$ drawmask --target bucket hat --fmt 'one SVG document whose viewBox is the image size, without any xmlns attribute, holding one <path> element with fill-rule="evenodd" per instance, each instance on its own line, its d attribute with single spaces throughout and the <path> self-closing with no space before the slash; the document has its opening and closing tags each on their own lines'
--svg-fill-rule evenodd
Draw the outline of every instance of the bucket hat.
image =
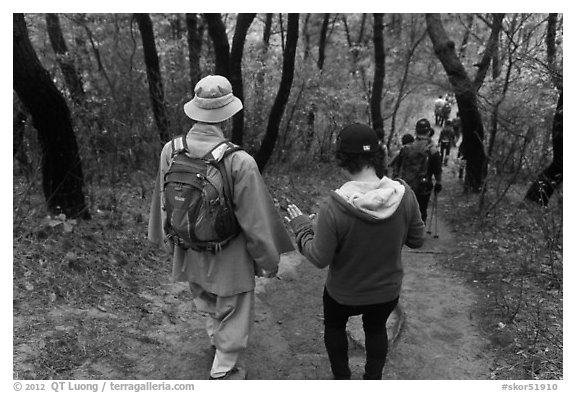
<svg viewBox="0 0 576 393">
<path fill-rule="evenodd" d="M 355 123 L 345 127 L 340 132 L 337 139 L 337 144 L 336 148 L 337 152 L 356 154 L 365 154 L 377 152 L 379 148 L 379 143 L 377 133 L 370 127 L 359 123 Z"/>
<path fill-rule="evenodd" d="M 232 87 L 227 78 L 219 75 L 209 75 L 200 80 L 196 85 L 194 90 L 195 94 L 194 98 L 184 105 L 184 111 L 187 116 L 194 120 L 209 123 L 217 123 L 222 122 L 230 118 L 243 108 L 242 102 L 232 94 Z"/>
</svg>

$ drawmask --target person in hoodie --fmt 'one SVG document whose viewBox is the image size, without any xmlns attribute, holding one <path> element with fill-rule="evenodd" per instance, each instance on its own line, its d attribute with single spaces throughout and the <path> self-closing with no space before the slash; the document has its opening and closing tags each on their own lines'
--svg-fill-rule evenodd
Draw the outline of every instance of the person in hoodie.
<svg viewBox="0 0 576 393">
<path fill-rule="evenodd" d="M 334 379 L 351 379 L 351 373 L 348 362 L 348 346 L 346 327 L 349 316 L 362 315 L 365 337 L 366 359 L 363 379 L 381 379 L 387 354 L 388 340 L 386 329 L 386 321 L 398 302 L 401 290 L 403 275 L 401 256 L 402 247 L 419 248 L 424 244 L 424 226 L 414 193 L 404 182 L 377 176 L 375 169 L 378 164 L 378 139 L 372 128 L 361 124 L 353 124 L 346 127 L 339 133 L 336 150 L 336 162 L 350 180 L 331 193 L 320 207 L 315 230 L 309 218 L 295 205 L 288 205 L 286 218 L 294 231 L 299 251 L 318 268 L 329 268 L 323 296 L 324 322 L 324 339 Z"/>
</svg>

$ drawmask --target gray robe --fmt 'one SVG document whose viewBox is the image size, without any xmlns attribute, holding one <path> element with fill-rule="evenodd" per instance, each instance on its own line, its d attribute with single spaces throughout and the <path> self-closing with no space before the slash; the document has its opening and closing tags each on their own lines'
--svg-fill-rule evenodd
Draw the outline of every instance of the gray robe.
<svg viewBox="0 0 576 393">
<path fill-rule="evenodd" d="M 268 271 L 273 270 L 277 267 L 282 253 L 293 251 L 294 247 L 253 158 L 244 151 L 235 152 L 224 159 L 225 167 L 233 183 L 235 214 L 242 229 L 242 233 L 230 242 L 224 249 L 217 253 L 184 250 L 167 243 L 167 239 L 163 227 L 165 212 L 161 205 L 161 181 L 168 168 L 171 151 L 170 141 L 164 147 L 161 154 L 159 172 L 153 195 L 149 220 L 148 237 L 153 244 L 164 244 L 167 250 L 173 254 L 173 280 L 193 282 L 201 286 L 204 290 L 220 296 L 229 296 L 253 290 L 255 286 L 255 266 Z M 192 155 L 203 156 L 221 141 L 225 139 L 221 130 L 216 126 L 197 122 L 187 134 L 187 143 Z"/>
</svg>

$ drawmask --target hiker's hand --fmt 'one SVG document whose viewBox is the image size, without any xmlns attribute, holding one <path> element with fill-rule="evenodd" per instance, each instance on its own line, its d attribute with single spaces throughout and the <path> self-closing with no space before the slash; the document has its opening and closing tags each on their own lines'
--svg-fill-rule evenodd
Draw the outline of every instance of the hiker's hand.
<svg viewBox="0 0 576 393">
<path fill-rule="evenodd" d="M 275 278 L 277 275 L 278 271 L 278 267 L 277 266 L 271 270 L 262 270 L 262 277 L 267 278 Z"/>
<path fill-rule="evenodd" d="M 163 242 L 163 244 L 165 251 L 169 254 L 173 254 L 174 250 L 174 245 L 172 240 L 168 238 L 165 238 Z"/>
<path fill-rule="evenodd" d="M 256 277 L 269 278 L 273 278 L 277 276 L 278 270 L 278 266 L 272 269 L 268 270 L 264 269 L 254 262 L 254 269 L 255 275 Z"/>
<path fill-rule="evenodd" d="M 442 184 L 438 182 L 436 182 L 434 186 L 434 191 L 435 193 L 439 193 L 442 189 Z"/>
<path fill-rule="evenodd" d="M 285 217 L 285 220 L 289 223 L 294 219 L 299 216 L 303 214 L 297 206 L 293 204 L 289 204 L 291 205 L 288 205 L 287 210 L 288 216 Z"/>
</svg>

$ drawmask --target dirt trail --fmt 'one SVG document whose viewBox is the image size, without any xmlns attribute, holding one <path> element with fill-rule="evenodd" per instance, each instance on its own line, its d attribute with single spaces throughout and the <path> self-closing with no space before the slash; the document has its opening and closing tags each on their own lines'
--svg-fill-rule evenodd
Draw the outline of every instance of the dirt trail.
<svg viewBox="0 0 576 393">
<path fill-rule="evenodd" d="M 491 363 L 488 340 L 481 335 L 476 316 L 473 311 L 477 296 L 456 274 L 441 267 L 437 261 L 454 251 L 451 234 L 442 221 L 438 222 L 439 239 L 433 239 L 428 234 L 425 246 L 418 250 L 405 250 L 403 257 L 405 272 L 405 278 L 402 295 L 402 304 L 406 318 L 402 332 L 395 346 L 391 351 L 384 378 L 395 379 L 489 379 Z"/>
<path fill-rule="evenodd" d="M 425 246 L 418 250 L 404 249 L 403 258 L 405 277 L 401 300 L 403 319 L 394 315 L 389 321 L 389 336 L 393 336 L 401 322 L 401 330 L 391 347 L 384 375 L 385 379 L 419 380 L 424 379 L 488 379 L 490 375 L 489 341 L 481 336 L 473 311 L 476 296 L 459 277 L 441 267 L 437 261 L 453 251 L 452 237 L 443 222 L 438 220 L 438 240 L 427 234 Z M 326 379 L 331 378 L 328 361 L 323 344 L 321 298 L 325 274 L 304 260 L 287 280 L 277 281 L 266 287 L 266 293 L 261 294 L 262 306 L 268 306 L 267 321 L 256 326 L 255 337 L 269 337 L 268 330 L 271 326 L 278 343 L 271 346 L 276 351 L 288 347 L 290 351 L 282 355 L 282 362 L 275 360 L 273 354 L 262 369 L 256 357 L 260 348 L 253 348 L 247 355 L 253 378 Z M 360 319 L 350 320 L 348 327 L 351 338 L 351 357 L 350 361 L 354 379 L 361 378 L 364 360 L 363 337 Z"/>
<path fill-rule="evenodd" d="M 473 311 L 475 295 L 460 278 L 442 268 L 438 263 L 438 259 L 453 251 L 450 234 L 443 222 L 439 220 L 439 239 L 426 235 L 426 245 L 418 250 L 404 250 L 403 257 L 406 272 L 401 301 L 404 317 L 401 332 L 391 347 L 384 375 L 385 379 L 419 380 L 426 379 L 489 379 L 491 361 L 488 355 L 488 341 L 481 336 Z M 107 318 L 116 324 L 123 337 L 121 344 L 124 355 L 123 365 L 110 364 L 108 360 L 92 360 L 76 367 L 73 376 L 77 379 L 207 379 L 213 353 L 204 329 L 204 319 L 194 311 L 187 286 L 182 284 L 168 284 L 141 294 L 149 302 L 139 321 L 109 312 L 78 310 L 61 308 L 51 314 L 63 327 L 67 318 L 76 317 L 79 312 L 87 319 Z M 322 309 L 321 298 L 326 271 L 317 269 L 297 254 L 283 259 L 279 274 L 281 279 L 260 279 L 257 290 L 256 316 L 251 344 L 242 359 L 251 379 L 330 379 L 331 375 L 323 341 Z M 354 380 L 362 377 L 363 354 L 361 323 L 355 319 L 349 323 L 351 342 L 351 365 Z M 390 321 L 390 331 L 394 330 L 401 319 L 393 316 Z"/>
<path fill-rule="evenodd" d="M 15 331 L 31 333 L 14 346 L 14 376 L 35 379 L 38 353 L 57 348 L 59 353 L 82 352 L 87 340 L 98 353 L 89 353 L 77 364 L 58 358 L 49 367 L 57 373 L 62 369 L 70 379 L 197 380 L 207 379 L 213 355 L 204 327 L 204 318 L 195 311 L 188 286 L 182 283 L 171 284 L 167 273 L 163 284 L 150 283 L 141 286 L 138 295 L 140 302 L 127 308 L 112 307 L 80 309 L 61 304 L 41 314 L 18 313 L 13 319 Z M 395 337 L 384 372 L 384 379 L 414 380 L 431 379 L 489 379 L 491 363 L 489 341 L 482 337 L 474 311 L 476 295 L 458 275 L 443 268 L 439 261 L 456 252 L 450 230 L 439 219 L 438 240 L 427 234 L 423 249 L 403 251 L 405 278 L 400 302 L 403 313 L 401 318 L 395 315 L 389 321 L 389 336 Z M 250 346 L 242 358 L 250 379 L 332 379 L 323 341 L 322 294 L 326 271 L 315 268 L 298 254 L 294 253 L 282 259 L 278 279 L 258 279 L 255 320 Z M 354 380 L 361 378 L 364 358 L 361 323 L 356 319 L 349 322 L 351 366 Z M 442 212 L 451 185 L 445 181 L 445 197 L 441 193 L 438 211 Z M 84 333 L 73 340 L 77 331 Z"/>
</svg>

